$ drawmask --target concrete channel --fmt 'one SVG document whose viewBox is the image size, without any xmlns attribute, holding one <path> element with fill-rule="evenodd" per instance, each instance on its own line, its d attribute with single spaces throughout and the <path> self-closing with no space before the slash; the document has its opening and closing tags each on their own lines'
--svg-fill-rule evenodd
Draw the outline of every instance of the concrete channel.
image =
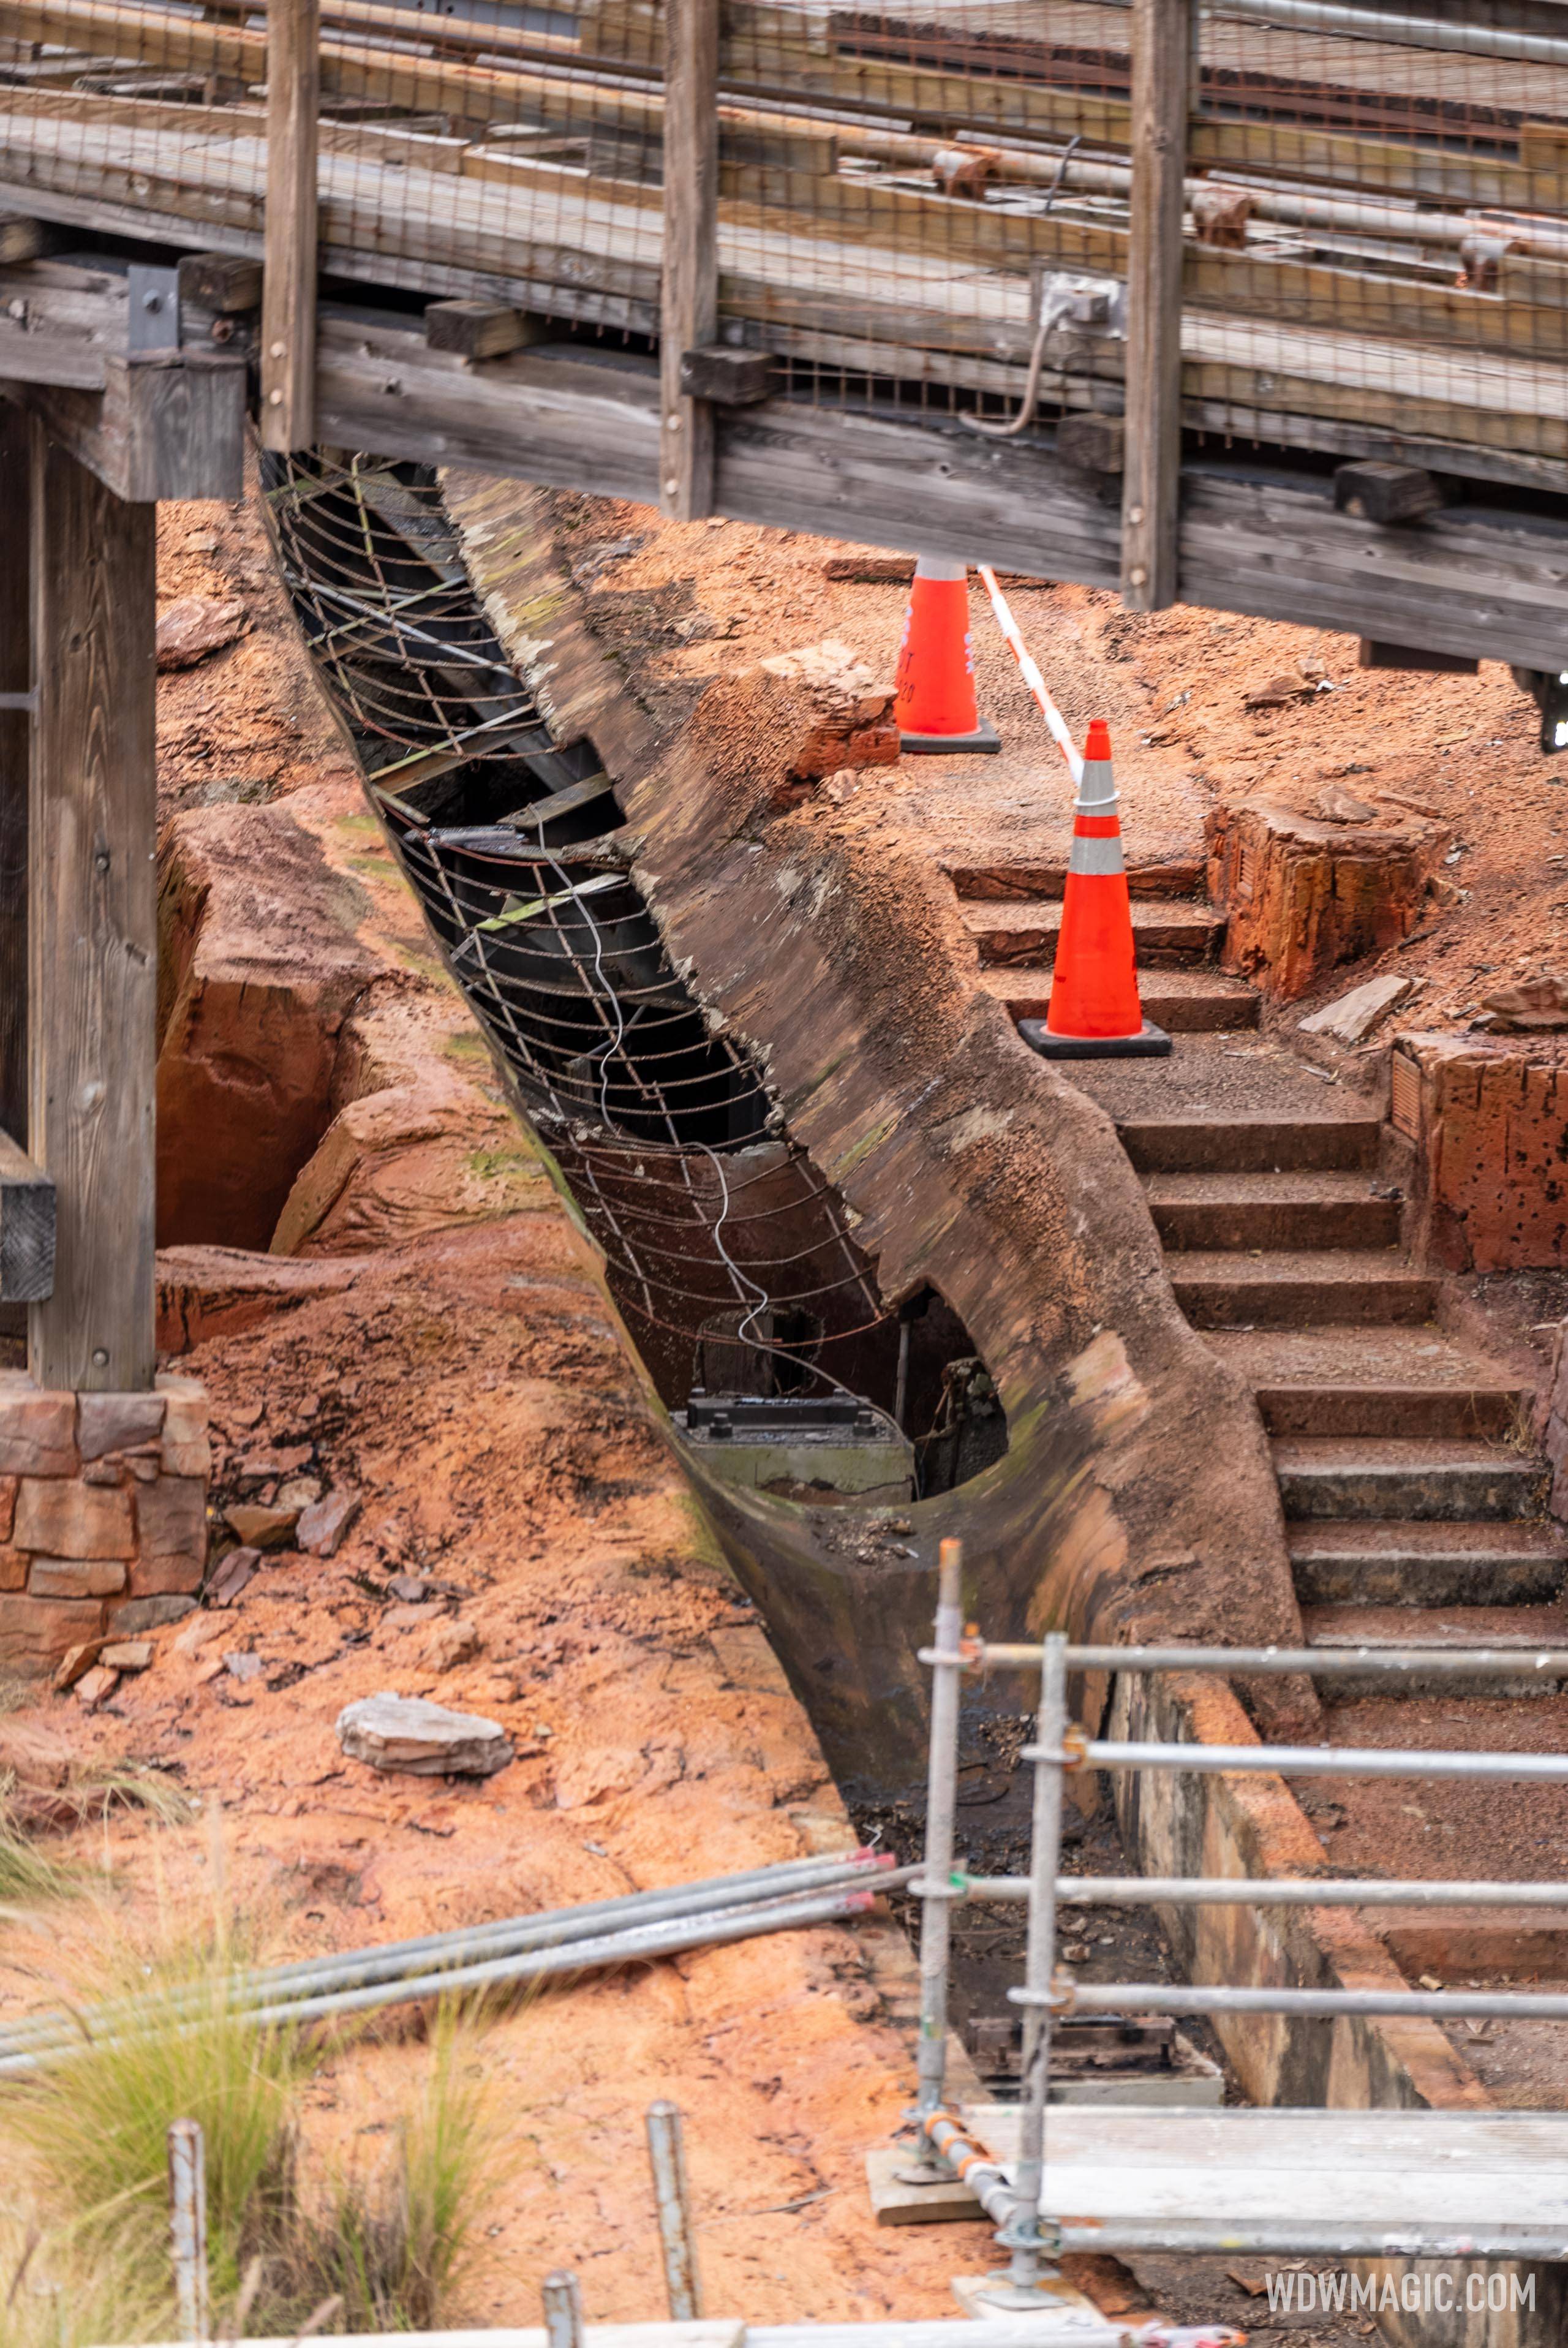
<svg viewBox="0 0 1568 2348">
<path fill-rule="evenodd" d="M 1218 923 L 1205 904 L 1142 899 L 1137 934 L 1161 1013 L 1181 1029 L 1173 1080 L 1111 1067 L 1076 1083 L 1021 1051 L 1012 1024 L 1048 996 L 1051 913 L 976 893 L 954 911 L 946 882 L 891 850 L 869 870 L 826 830 L 790 826 L 787 743 L 799 718 L 786 679 L 720 677 L 672 730 L 597 635 L 562 554 L 551 493 L 328 453 L 275 466 L 263 485 L 286 583 L 384 827 L 511 1090 L 606 1258 L 612 1292 L 665 1406 L 678 1454 L 812 1721 L 844 1797 L 861 1815 L 914 1815 L 925 1739 L 924 1643 L 937 1542 L 957 1535 L 988 1636 L 1301 1644 L 1387 1634 L 1375 1609 L 1397 1592 L 1410 1640 L 1462 1641 L 1478 1617 L 1437 1616 L 1485 1572 L 1504 1645 L 1544 1638 L 1565 1551 L 1543 1509 L 1543 1462 L 1501 1441 L 1531 1405 L 1516 1369 L 1447 1335 L 1417 1350 L 1439 1283 L 1406 1249 L 1393 1169 L 1416 1190 L 1409 1149 L 1373 1099 L 1341 1107 L 1288 1070 L 1217 1118 L 1212 1094 L 1241 1080 L 1216 1055 L 1256 1025 L 1253 992 L 1206 966 Z M 1252 2102 L 1464 2110 L 1491 2100 L 1465 2052 L 1433 2021 L 1224 2016 L 1217 2035 L 1238 2087 Z M 1130 1864 L 1146 1874 L 1315 1874 L 1340 1861 L 1282 1779 L 1204 1776 L 1120 1787 L 1116 1825 Z M 1349 1910 L 1173 1909 L 1159 1920 L 1190 1979 L 1387 1987 L 1404 1979 L 1388 1941 Z M 1112 1735 L 1224 1745 L 1327 1735 L 1324 1703 L 1308 1680 L 1237 1687 L 1169 1675 L 1079 1686 L 1076 1715 Z M 1386 2333 L 1441 2348 L 1558 2338 L 1561 2269 L 1540 2269 L 1535 2315 Z M 968 1765 L 992 1776 L 1019 1722 L 1015 1690 L 983 1684 L 967 1694 L 961 1731 Z M 533 967 L 508 936 L 544 909 L 551 938 Z M 979 980 L 954 967 L 953 931 L 979 942 Z M 988 1826 L 1005 1838 L 1026 1797 L 1020 1787 Z M 889 919 L 896 919 L 900 983 L 884 983 Z"/>
</svg>

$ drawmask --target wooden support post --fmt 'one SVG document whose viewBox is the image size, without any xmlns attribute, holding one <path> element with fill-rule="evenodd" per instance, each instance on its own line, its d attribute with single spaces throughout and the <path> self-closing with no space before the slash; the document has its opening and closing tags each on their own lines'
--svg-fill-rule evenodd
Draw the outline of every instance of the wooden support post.
<svg viewBox="0 0 1568 2348">
<path fill-rule="evenodd" d="M 666 0 L 663 247 L 660 334 L 661 404 L 660 448 L 660 510 L 677 520 L 701 519 L 712 510 L 715 456 L 714 418 L 710 402 L 682 390 L 682 355 L 715 341 L 717 326 L 717 217 L 718 163 L 717 84 L 720 0 Z"/>
<path fill-rule="evenodd" d="M 32 426 L 25 411 L 11 401 L 0 401 L 0 511 L 7 517 L 8 557 L 0 569 L 0 1132 L 25 1145 L 27 1129 L 27 834 L 31 715 L 24 703 L 33 683 L 28 579 L 32 449 Z"/>
<path fill-rule="evenodd" d="M 263 448 L 282 453 L 308 447 L 315 441 L 315 415 L 318 230 L 319 0 L 271 0 L 267 14 L 267 155 L 261 366 L 261 437 Z"/>
<path fill-rule="evenodd" d="M 1140 611 L 1163 608 L 1176 600 L 1181 450 L 1181 356 L 1182 236 L 1193 0 L 1132 0 L 1130 34 L 1132 175 L 1130 225 L 1121 588 L 1128 607 Z"/>
<path fill-rule="evenodd" d="M 29 1309 L 29 1366 L 36 1384 L 53 1389 L 132 1390 L 151 1385 L 154 1368 L 155 851 L 155 507 L 125 502 L 36 425 L 33 473 L 33 636 L 36 686 L 30 814 L 30 1154 L 56 1187 L 58 1250 L 53 1296 Z"/>
</svg>

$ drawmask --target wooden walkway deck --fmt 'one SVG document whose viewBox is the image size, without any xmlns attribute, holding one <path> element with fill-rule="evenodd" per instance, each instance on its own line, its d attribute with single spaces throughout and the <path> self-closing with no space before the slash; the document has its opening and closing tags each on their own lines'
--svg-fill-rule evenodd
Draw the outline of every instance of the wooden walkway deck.
<svg viewBox="0 0 1568 2348">
<path fill-rule="evenodd" d="M 1181 286 L 1168 371 L 1182 442 L 1159 493 L 1171 509 L 1182 597 L 1555 672 L 1568 662 L 1568 57 L 1524 60 L 1238 22 L 1204 17 L 1172 266 Z M 1138 172 L 1130 91 L 1140 9 L 1082 0 L 955 0 L 952 6 L 834 11 L 814 0 L 735 0 L 715 70 L 711 289 L 720 345 L 771 363 L 741 406 L 694 403 L 715 453 L 704 503 L 875 542 L 936 549 L 1101 585 L 1129 578 L 1113 452 L 1098 475 L 1057 427 L 1078 414 L 1138 417 Z M 664 13 L 645 0 L 583 0 L 574 36 L 510 31 L 475 14 L 433 17 L 377 0 L 322 0 L 317 172 L 321 273 L 315 429 L 387 451 L 668 502 L 671 432 L 655 389 L 665 265 L 685 193 L 665 156 Z M 267 32 L 234 0 L 194 16 L 144 0 L 0 0 L 0 207 L 46 228 L 70 261 L 16 260 L 0 326 L 0 370 L 35 402 L 111 398 L 128 321 L 122 249 L 260 258 L 268 248 Z M 1430 472 L 1438 493 L 1420 520 L 1389 527 L 1335 504 L 1335 467 L 1368 457 Z M 527 319 L 487 357 L 445 349 L 421 327 L 421 303 L 458 297 Z M 1035 356 L 1038 396 L 1020 432 L 1001 441 L 975 429 L 1020 413 Z M 220 356 L 253 351 L 253 325 L 226 313 Z M 191 308 L 181 349 L 211 351 L 212 315 Z M 273 31 L 313 0 L 272 0 Z"/>
</svg>

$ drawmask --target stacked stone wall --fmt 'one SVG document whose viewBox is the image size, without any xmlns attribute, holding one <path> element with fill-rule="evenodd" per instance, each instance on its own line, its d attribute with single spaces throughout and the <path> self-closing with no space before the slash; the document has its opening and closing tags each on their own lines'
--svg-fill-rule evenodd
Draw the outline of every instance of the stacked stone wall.
<svg viewBox="0 0 1568 2348">
<path fill-rule="evenodd" d="M 172 1621 L 193 1606 L 203 1578 L 207 1550 L 207 1492 L 211 1464 L 205 1390 L 193 1378 L 165 1373 L 148 1392 L 85 1394 L 41 1389 L 22 1371 L 0 1372 L 0 1673 L 26 1677 L 55 1673 L 72 1652 Z"/>
</svg>

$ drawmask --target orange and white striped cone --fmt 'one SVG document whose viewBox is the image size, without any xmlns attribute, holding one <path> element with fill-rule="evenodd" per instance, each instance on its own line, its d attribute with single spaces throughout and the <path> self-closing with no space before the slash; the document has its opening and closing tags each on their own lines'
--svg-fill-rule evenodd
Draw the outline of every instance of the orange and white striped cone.
<svg viewBox="0 0 1568 2348">
<path fill-rule="evenodd" d="M 1002 746 L 995 728 L 978 715 L 975 686 L 966 564 L 923 555 L 918 558 L 898 660 L 894 715 L 903 752 L 920 755 L 996 754 Z"/>
<path fill-rule="evenodd" d="M 1142 1016 L 1136 975 L 1134 942 L 1108 726 L 1097 718 L 1088 727 L 1075 810 L 1075 825 L 1047 1021 L 1020 1020 L 1019 1034 L 1043 1057 L 1067 1059 L 1109 1056 L 1158 1056 L 1171 1053 L 1171 1037 Z"/>
</svg>

